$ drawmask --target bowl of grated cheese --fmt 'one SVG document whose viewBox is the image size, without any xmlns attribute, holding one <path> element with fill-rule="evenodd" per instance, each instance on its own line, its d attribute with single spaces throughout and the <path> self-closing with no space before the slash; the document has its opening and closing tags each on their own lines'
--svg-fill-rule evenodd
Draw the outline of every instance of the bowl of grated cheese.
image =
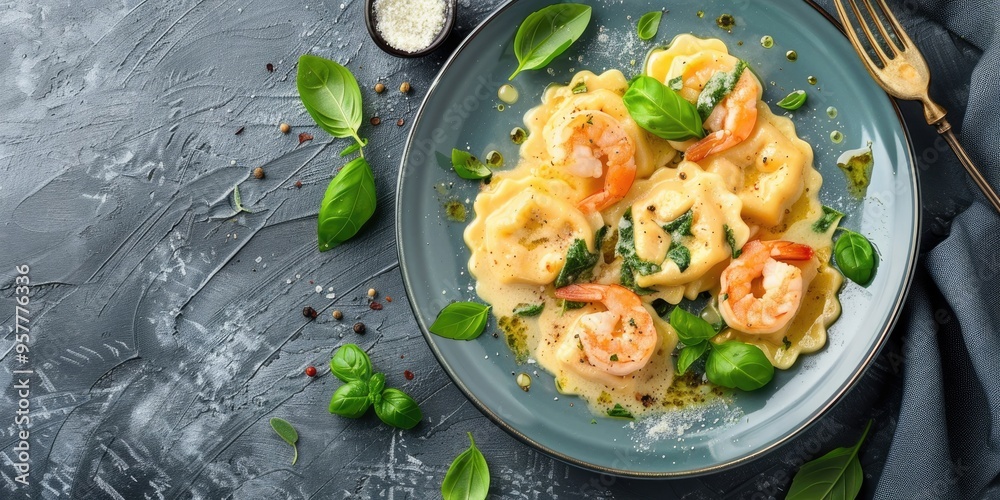
<svg viewBox="0 0 1000 500">
<path fill-rule="evenodd" d="M 384 51 L 394 56 L 410 58 L 425 56 L 440 47 L 448 37 L 454 25 L 457 9 L 457 0 L 365 0 L 365 19 L 368 32 L 375 43 Z"/>
</svg>

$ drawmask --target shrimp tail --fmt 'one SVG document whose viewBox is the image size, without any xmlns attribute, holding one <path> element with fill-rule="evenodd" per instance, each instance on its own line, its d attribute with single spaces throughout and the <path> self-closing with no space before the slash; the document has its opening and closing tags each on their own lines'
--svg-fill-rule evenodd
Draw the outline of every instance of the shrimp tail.
<svg viewBox="0 0 1000 500">
<path fill-rule="evenodd" d="M 561 299 L 580 302 L 593 302 L 600 301 L 605 297 L 604 287 L 600 285 L 584 284 L 573 284 L 555 290 L 555 296 Z"/>
<path fill-rule="evenodd" d="M 770 243 L 770 256 L 776 260 L 789 261 L 801 261 L 810 260 L 813 256 L 814 252 L 813 248 L 807 245 L 803 244 L 786 241 L 776 241 Z"/>
<path fill-rule="evenodd" d="M 727 143 L 732 136 L 732 132 L 728 130 L 720 130 L 708 135 L 688 148 L 685 153 L 684 158 L 689 161 L 697 162 L 718 151 L 724 150 Z"/>
</svg>

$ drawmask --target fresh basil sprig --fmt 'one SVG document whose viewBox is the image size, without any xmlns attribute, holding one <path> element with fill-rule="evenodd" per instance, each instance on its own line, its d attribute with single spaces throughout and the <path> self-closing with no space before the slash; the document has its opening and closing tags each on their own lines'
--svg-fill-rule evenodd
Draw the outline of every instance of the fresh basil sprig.
<svg viewBox="0 0 1000 500">
<path fill-rule="evenodd" d="M 861 234 L 845 229 L 841 229 L 842 232 L 836 242 L 834 248 L 835 261 L 838 267 L 845 276 L 859 285 L 866 286 L 873 280 L 877 266 L 877 259 L 873 246 L 870 241 Z"/>
<path fill-rule="evenodd" d="M 357 132 L 362 122 L 362 99 L 359 85 L 349 70 L 334 61 L 308 54 L 299 57 L 296 83 L 300 98 L 307 111 L 318 125 L 333 136 L 339 138 L 352 138 L 359 144 L 364 144 Z"/>
<path fill-rule="evenodd" d="M 347 164 L 329 184 L 320 207 L 317 229 L 318 245 L 321 252 L 329 250 L 353 237 L 374 212 L 376 204 L 374 178 L 370 167 L 364 159 L 363 147 L 368 143 L 357 134 L 362 122 L 362 99 L 359 85 L 349 70 L 336 62 L 313 55 L 305 54 L 299 57 L 296 84 L 301 102 L 317 124 L 335 138 L 353 138 L 355 143 L 340 153 L 342 157 L 357 151 L 362 156 Z"/>
<path fill-rule="evenodd" d="M 707 359 L 705 368 L 708 379 L 718 385 L 730 388 L 738 388 L 745 391 L 750 391 L 758 389 L 770 382 L 774 374 L 774 368 L 762 350 L 756 346 L 738 341 L 728 341 L 720 344 L 713 345 Z"/>
<path fill-rule="evenodd" d="M 273 417 L 269 421 L 272 428 L 279 437 L 293 447 L 294 453 L 291 465 L 295 465 L 298 454 L 297 449 L 298 433 L 289 422 L 281 418 Z"/>
<path fill-rule="evenodd" d="M 704 319 L 686 311 L 680 307 L 676 307 L 670 312 L 669 322 L 685 346 L 678 355 L 677 368 L 678 374 L 684 374 L 691 365 L 708 353 L 705 368 L 706 375 L 711 382 L 721 386 L 751 391 L 764 386 L 773 378 L 774 368 L 761 349 L 753 345 L 738 341 L 728 341 L 717 345 L 710 341 L 719 331 Z"/>
<path fill-rule="evenodd" d="M 491 176 L 492 172 L 488 167 L 469 152 L 457 149 L 453 149 L 451 156 L 452 165 L 456 173 L 464 179 L 475 180 L 487 178 Z"/>
<path fill-rule="evenodd" d="M 484 500 L 487 496 L 490 483 L 490 476 L 488 466 L 484 456 L 476 446 L 472 433 L 467 433 L 470 441 L 470 447 L 455 458 L 447 471 L 441 486 L 442 500 Z"/>
<path fill-rule="evenodd" d="M 592 7 L 579 4 L 566 3 L 551 5 L 529 15 L 522 23 L 516 33 L 514 41 L 514 51 L 519 63 L 517 68 L 508 80 L 513 80 L 521 71 L 543 68 L 556 57 L 561 54 L 581 36 L 589 24 L 592 12 Z"/>
<path fill-rule="evenodd" d="M 377 416 L 385 423 L 391 426 L 403 429 L 410 429 L 417 425 L 423 417 L 417 402 L 400 390 L 385 386 L 385 374 L 378 372 L 373 373 L 371 362 L 366 353 L 354 344 L 345 344 L 335 353 L 330 362 L 331 372 L 346 383 L 336 390 L 330 401 L 329 408 L 330 413 L 350 418 L 359 418 L 365 414 L 370 407 L 374 405 Z"/>
<path fill-rule="evenodd" d="M 777 103 L 778 106 L 784 109 L 791 111 L 799 109 L 807 101 L 807 93 L 803 90 L 795 90 L 787 95 L 787 96 Z"/>
<path fill-rule="evenodd" d="M 650 40 L 656 36 L 663 13 L 662 11 L 652 11 L 641 16 L 637 24 L 637 33 L 639 38 L 643 40 Z"/>
<path fill-rule="evenodd" d="M 873 422 L 869 421 L 865 428 L 859 441 L 850 448 L 845 447 L 837 448 L 822 456 L 803 465 L 793 478 L 786 500 L 841 499 L 852 499 L 856 498 L 861 488 L 864 476 L 858 455 L 860 448 L 870 429 Z"/>
<path fill-rule="evenodd" d="M 485 305 L 473 302 L 453 302 L 445 307 L 438 315 L 432 325 L 428 328 L 430 332 L 439 336 L 456 340 L 471 340 L 477 338 L 484 330 L 488 319 L 490 307 Z"/>
<path fill-rule="evenodd" d="M 357 234 L 362 226 L 368 221 L 375 211 L 377 201 L 373 173 L 368 163 L 362 156 L 346 164 L 329 184 L 320 207 L 318 222 L 318 245 L 321 252 L 329 250 L 348 240 Z"/>
<path fill-rule="evenodd" d="M 645 130 L 663 139 L 678 141 L 703 137 L 705 133 L 701 119 L 695 106 L 683 98 L 677 93 L 654 78 L 645 76 L 635 78 L 623 96 L 623 101 L 632 118 Z"/>
</svg>

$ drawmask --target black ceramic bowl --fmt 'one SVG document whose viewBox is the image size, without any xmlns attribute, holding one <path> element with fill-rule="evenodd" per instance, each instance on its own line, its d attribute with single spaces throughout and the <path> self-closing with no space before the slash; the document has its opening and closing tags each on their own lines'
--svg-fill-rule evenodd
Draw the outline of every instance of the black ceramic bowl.
<svg viewBox="0 0 1000 500">
<path fill-rule="evenodd" d="M 442 45 L 450 34 L 454 26 L 457 15 L 457 0 L 446 0 L 445 22 L 441 30 L 429 46 L 419 51 L 413 52 L 408 52 L 397 49 L 388 44 L 379 32 L 377 28 L 377 18 L 375 12 L 374 5 L 376 0 L 365 0 L 365 19 L 368 32 L 375 43 L 384 51 L 394 56 L 406 58 L 412 58 L 421 57 L 431 53 Z"/>
</svg>

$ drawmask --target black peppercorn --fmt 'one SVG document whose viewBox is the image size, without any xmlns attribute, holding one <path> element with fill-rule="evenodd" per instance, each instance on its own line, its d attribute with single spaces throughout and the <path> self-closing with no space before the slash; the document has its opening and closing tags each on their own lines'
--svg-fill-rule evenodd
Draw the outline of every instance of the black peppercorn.
<svg viewBox="0 0 1000 500">
<path fill-rule="evenodd" d="M 360 334 L 364 334 L 366 330 L 364 323 L 360 322 L 353 324 L 353 329 L 355 333 Z"/>
</svg>

